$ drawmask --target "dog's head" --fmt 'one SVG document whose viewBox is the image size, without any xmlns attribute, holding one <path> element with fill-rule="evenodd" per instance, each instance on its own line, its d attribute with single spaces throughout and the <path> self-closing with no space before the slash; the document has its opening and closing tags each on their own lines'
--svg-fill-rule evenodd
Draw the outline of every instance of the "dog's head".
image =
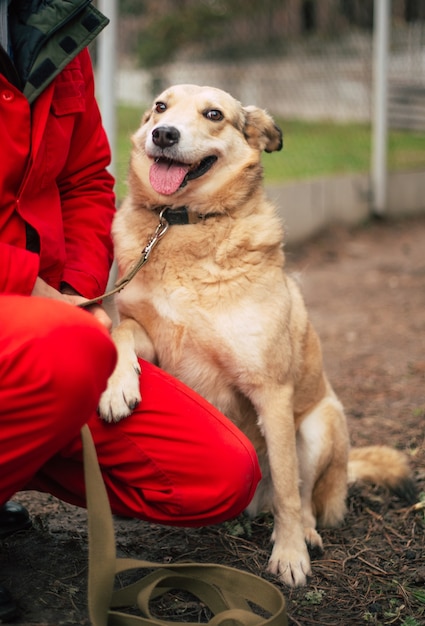
<svg viewBox="0 0 425 626">
<path fill-rule="evenodd" d="M 130 185 L 139 187 L 138 195 L 142 195 L 152 203 L 177 205 L 193 201 L 200 203 L 209 201 L 222 191 L 229 193 L 232 186 L 239 185 L 241 176 L 246 175 L 253 180 L 261 179 L 261 151 L 271 152 L 282 148 L 282 133 L 267 112 L 253 106 L 245 107 L 227 93 L 216 88 L 191 85 L 178 85 L 169 88 L 156 98 L 151 109 L 144 114 L 141 126 L 133 137 L 132 162 L 130 172 Z"/>
</svg>

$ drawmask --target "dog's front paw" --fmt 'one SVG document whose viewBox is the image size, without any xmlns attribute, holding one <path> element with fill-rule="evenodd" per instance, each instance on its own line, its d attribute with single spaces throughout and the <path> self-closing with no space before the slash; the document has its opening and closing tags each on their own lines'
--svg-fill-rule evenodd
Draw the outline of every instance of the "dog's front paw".
<svg viewBox="0 0 425 626">
<path fill-rule="evenodd" d="M 109 379 L 106 389 L 101 396 L 98 409 L 100 417 L 107 422 L 117 422 L 130 415 L 141 401 L 139 378 L 141 372 L 140 367 L 136 360 L 136 364 L 131 364 L 124 368 L 117 367 Z"/>
<path fill-rule="evenodd" d="M 286 584 L 292 587 L 305 585 L 307 582 L 307 578 L 311 573 L 310 560 L 305 542 L 297 548 L 291 547 L 282 548 L 277 544 L 274 545 L 268 564 L 268 571 L 278 576 Z"/>
</svg>

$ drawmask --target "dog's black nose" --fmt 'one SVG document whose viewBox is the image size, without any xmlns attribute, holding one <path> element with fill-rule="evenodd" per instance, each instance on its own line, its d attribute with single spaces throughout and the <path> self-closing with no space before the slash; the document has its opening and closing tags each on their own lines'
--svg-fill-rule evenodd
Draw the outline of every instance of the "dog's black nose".
<svg viewBox="0 0 425 626">
<path fill-rule="evenodd" d="M 153 143 L 157 146 L 161 148 L 166 148 L 178 143 L 180 137 L 180 133 L 177 128 L 170 126 L 164 126 L 166 125 L 155 128 L 152 132 Z"/>
</svg>

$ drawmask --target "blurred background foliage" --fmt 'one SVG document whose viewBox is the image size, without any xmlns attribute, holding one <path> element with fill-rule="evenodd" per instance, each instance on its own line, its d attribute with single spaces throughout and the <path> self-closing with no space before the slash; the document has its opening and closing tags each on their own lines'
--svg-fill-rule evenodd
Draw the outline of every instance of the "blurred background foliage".
<svg viewBox="0 0 425 626">
<path fill-rule="evenodd" d="M 142 67 L 150 68 L 172 61 L 182 52 L 197 53 L 200 58 L 208 58 L 212 48 L 216 59 L 245 59 L 271 56 L 284 53 L 290 43 L 307 36 L 311 38 L 318 34 L 320 38 L 337 38 L 351 27 L 371 30 L 373 23 L 373 0 L 323 0 L 319 2 L 315 0 L 185 0 L 120 0 L 120 12 L 123 19 L 128 18 L 138 25 L 138 32 L 133 42 L 133 49 Z M 421 0 L 408 0 L 408 6 L 420 4 Z M 419 9 L 408 14 L 420 13 Z"/>
</svg>

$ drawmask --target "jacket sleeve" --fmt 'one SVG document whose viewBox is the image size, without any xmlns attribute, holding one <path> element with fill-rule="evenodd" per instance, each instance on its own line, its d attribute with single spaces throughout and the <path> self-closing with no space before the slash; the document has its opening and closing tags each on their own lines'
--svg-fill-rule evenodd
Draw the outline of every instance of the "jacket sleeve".
<svg viewBox="0 0 425 626">
<path fill-rule="evenodd" d="M 39 259 L 38 255 L 21 248 L 3 243 L 0 243 L 0 294 L 14 293 L 15 294 L 30 295 L 37 277 L 39 269 Z"/>
<path fill-rule="evenodd" d="M 101 117 L 95 98 L 93 73 L 88 51 L 84 50 L 80 55 L 81 68 L 85 83 L 85 111 L 77 115 L 73 130 L 73 135 L 67 161 L 58 180 L 61 198 L 66 250 L 66 261 L 62 281 L 70 285 L 79 293 L 89 298 L 100 295 L 105 290 L 113 257 L 112 244 L 110 232 L 112 220 L 115 212 L 114 179 L 106 169 L 110 162 L 110 150 L 107 138 L 101 122 Z"/>
</svg>

